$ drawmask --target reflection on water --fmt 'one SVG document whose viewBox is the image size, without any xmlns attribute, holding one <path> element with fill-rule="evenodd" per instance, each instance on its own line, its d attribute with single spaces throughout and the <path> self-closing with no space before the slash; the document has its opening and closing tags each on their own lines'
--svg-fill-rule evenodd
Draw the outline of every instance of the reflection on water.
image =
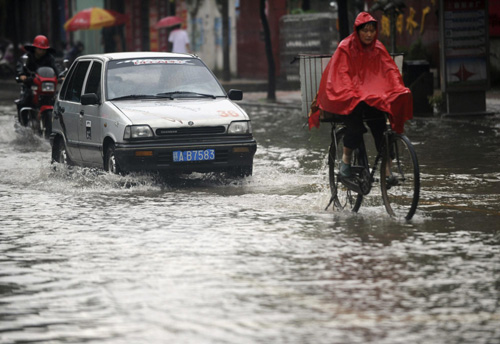
<svg viewBox="0 0 500 344">
<path fill-rule="evenodd" d="M 0 343 L 42 342 L 51 343 L 396 343 L 406 342 L 491 343 L 500 341 L 499 285 L 500 239 L 498 223 L 500 198 L 498 162 L 490 157 L 498 154 L 498 130 L 435 119 L 415 120 L 408 129 L 408 135 L 415 142 L 422 167 L 422 203 L 412 223 L 398 222 L 388 217 L 375 189 L 357 214 L 323 210 L 329 199 L 325 156 L 328 145 L 328 128 L 309 132 L 297 113 L 251 110 L 258 146 L 253 176 L 240 181 L 220 175 L 195 175 L 170 178 L 144 174 L 114 176 L 95 169 L 67 168 L 50 164 L 50 146 L 22 131 L 15 132 L 10 108 L 0 111 Z M 471 158 L 465 162 L 454 156 L 461 141 L 460 155 Z"/>
</svg>

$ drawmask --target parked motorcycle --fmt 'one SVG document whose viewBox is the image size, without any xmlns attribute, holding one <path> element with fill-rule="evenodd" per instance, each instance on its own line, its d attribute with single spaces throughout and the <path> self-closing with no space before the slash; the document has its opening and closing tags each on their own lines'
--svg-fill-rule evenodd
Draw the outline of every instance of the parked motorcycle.
<svg viewBox="0 0 500 344">
<path fill-rule="evenodd" d="M 30 127 L 35 134 L 48 138 L 52 130 L 52 116 L 56 92 L 58 81 L 58 77 L 53 69 L 49 67 L 39 67 L 35 72 L 29 71 L 31 75 L 24 83 L 31 88 L 32 94 L 31 106 L 26 106 L 18 109 L 18 119 L 20 124 L 25 127 Z M 26 68 L 28 57 L 23 55 L 22 61 Z M 23 82 L 17 78 L 16 78 L 17 82 Z M 17 99 L 16 104 L 20 101 Z"/>
</svg>

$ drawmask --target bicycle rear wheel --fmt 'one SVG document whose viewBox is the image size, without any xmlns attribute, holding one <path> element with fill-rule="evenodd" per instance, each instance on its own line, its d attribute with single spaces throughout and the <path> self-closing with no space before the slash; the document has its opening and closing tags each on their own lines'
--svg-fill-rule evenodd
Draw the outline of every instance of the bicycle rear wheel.
<svg viewBox="0 0 500 344">
<path fill-rule="evenodd" d="M 340 163 L 342 158 L 344 145 L 343 144 L 343 139 L 345 135 L 345 128 L 341 128 L 335 131 L 335 135 L 332 136 L 332 142 L 329 149 L 328 166 L 329 164 L 329 181 L 332 198 L 331 200 L 336 208 L 342 210 L 350 210 L 354 212 L 358 211 L 361 205 L 363 199 L 363 195 L 350 190 L 340 182 L 339 178 L 340 168 Z M 358 148 L 353 152 L 352 161 L 352 165 L 360 165 L 360 153 Z"/>
<path fill-rule="evenodd" d="M 389 139 L 389 149 L 385 149 L 382 159 L 382 163 L 380 172 L 381 176 L 381 191 L 384 205 L 388 213 L 392 216 L 398 218 L 404 218 L 409 221 L 415 213 L 419 201 L 420 181 L 420 175 L 418 162 L 416 153 L 413 146 L 409 140 L 405 135 L 397 134 L 392 134 Z"/>
</svg>

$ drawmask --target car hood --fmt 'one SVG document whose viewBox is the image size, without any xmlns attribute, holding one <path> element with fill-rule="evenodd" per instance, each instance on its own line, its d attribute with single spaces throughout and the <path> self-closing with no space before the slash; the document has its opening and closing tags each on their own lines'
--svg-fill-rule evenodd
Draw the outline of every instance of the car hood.
<svg viewBox="0 0 500 344">
<path fill-rule="evenodd" d="M 112 101 L 113 105 L 117 107 L 133 124 L 147 124 L 154 128 L 193 126 L 205 126 L 224 125 L 236 120 L 249 120 L 248 115 L 238 106 L 227 99 L 223 98 L 224 99 L 196 100 L 191 99 L 157 100 Z"/>
</svg>

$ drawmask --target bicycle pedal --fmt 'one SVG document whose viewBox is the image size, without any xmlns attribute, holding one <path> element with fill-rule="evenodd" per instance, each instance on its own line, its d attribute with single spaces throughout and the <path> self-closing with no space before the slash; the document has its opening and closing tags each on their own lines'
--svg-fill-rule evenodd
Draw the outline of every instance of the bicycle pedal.
<svg viewBox="0 0 500 344">
<path fill-rule="evenodd" d="M 350 190 L 356 193 L 366 195 L 370 192 L 370 187 L 366 185 L 365 184 L 358 176 L 344 177 L 343 177 L 339 175 L 339 179 L 342 184 Z"/>
</svg>

